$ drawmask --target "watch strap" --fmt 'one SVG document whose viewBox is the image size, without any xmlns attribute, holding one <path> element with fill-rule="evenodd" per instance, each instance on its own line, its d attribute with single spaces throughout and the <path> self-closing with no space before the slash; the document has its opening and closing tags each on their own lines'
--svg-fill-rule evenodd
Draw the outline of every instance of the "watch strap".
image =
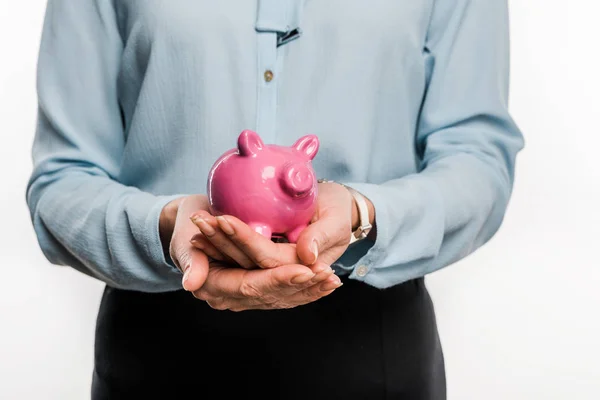
<svg viewBox="0 0 600 400">
<path fill-rule="evenodd" d="M 363 195 L 354 189 L 350 187 L 344 185 L 349 191 L 353 197 L 356 203 L 358 208 L 359 220 L 359 227 L 352 233 L 350 241 L 351 244 L 359 240 L 366 238 L 372 227 L 369 221 L 370 220 L 368 208 L 366 200 Z"/>
</svg>

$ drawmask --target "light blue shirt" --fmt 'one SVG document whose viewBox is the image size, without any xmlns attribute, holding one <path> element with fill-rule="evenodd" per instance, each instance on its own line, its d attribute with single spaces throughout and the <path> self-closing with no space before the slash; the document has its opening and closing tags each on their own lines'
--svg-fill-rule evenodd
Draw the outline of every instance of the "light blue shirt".
<svg viewBox="0 0 600 400">
<path fill-rule="evenodd" d="M 38 69 L 39 119 L 33 150 L 34 168 L 26 196 L 41 249 L 52 263 L 70 266 L 116 287 L 149 292 L 181 289 L 181 275 L 164 257 L 158 231 L 159 212 L 170 199 L 186 194 L 205 193 L 207 173 L 218 156 L 235 145 L 238 134 L 245 129 L 257 130 L 265 142 L 290 145 L 303 134 L 317 134 L 322 145 L 313 165 L 319 177 L 341 181 L 366 195 L 375 205 L 377 229 L 376 242 L 354 244 L 335 265 L 338 271 L 381 289 L 425 275 L 461 259 L 485 243 L 499 228 L 511 193 L 516 155 L 523 145 L 522 135 L 507 111 L 509 55 L 507 0 L 434 0 L 412 1 L 368 0 L 229 0 L 225 1 L 177 0 L 49 0 L 41 45 Z M 299 28 L 301 35 L 286 42 L 286 32 Z"/>
</svg>

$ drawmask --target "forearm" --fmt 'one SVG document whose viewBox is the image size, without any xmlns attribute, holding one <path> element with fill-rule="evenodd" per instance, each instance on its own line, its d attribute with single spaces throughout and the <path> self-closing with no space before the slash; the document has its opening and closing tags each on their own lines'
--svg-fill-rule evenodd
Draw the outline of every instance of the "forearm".
<svg viewBox="0 0 600 400">
<path fill-rule="evenodd" d="M 126 141 L 117 86 L 122 65 L 123 44 L 113 3 L 105 1 L 84 1 L 50 0 L 47 6 L 38 62 L 38 112 L 36 133 L 32 151 L 34 168 L 27 190 L 27 199 L 35 229 L 42 251 L 52 263 L 71 266 L 114 287 L 152 292 L 180 289 L 180 274 L 165 258 L 159 227 L 161 210 L 174 197 L 153 195 L 119 183 L 116 177 L 120 175 Z"/>
<path fill-rule="evenodd" d="M 473 252 L 491 238 L 500 225 L 510 196 L 511 182 L 495 168 L 478 158 L 468 154 L 460 154 L 439 160 L 425 171 L 379 185 L 359 183 L 347 183 L 371 198 L 379 220 L 377 237 L 374 244 L 353 265 L 344 265 L 357 278 L 378 287 L 386 287 L 428 274 L 452 263 Z M 356 266 L 366 266 L 368 273 L 362 276 L 364 269 L 357 275 Z"/>
<path fill-rule="evenodd" d="M 28 192 L 28 203 L 30 207 L 34 226 L 41 248 L 50 262 L 60 265 L 68 265 L 113 287 L 150 292 L 168 291 L 180 288 L 180 274 L 167 261 L 162 248 L 159 227 L 161 209 L 172 200 L 173 196 L 154 196 L 131 187 L 124 186 L 104 176 L 96 176 L 80 171 L 62 173 L 50 183 L 46 182 L 46 176 L 42 174 L 31 181 Z"/>
<path fill-rule="evenodd" d="M 496 231 L 500 225 L 509 200 L 513 183 L 516 156 L 523 146 L 523 136 L 508 112 L 508 78 L 509 62 L 508 17 L 506 0 L 475 1 L 439 0 L 434 3 L 423 51 L 423 63 L 427 86 L 415 129 L 415 148 L 419 164 L 417 173 L 378 184 L 344 182 L 372 200 L 377 216 L 377 238 L 371 248 L 357 247 L 362 252 L 350 250 L 352 263 L 342 261 L 340 265 L 350 271 L 353 277 L 379 287 L 387 287 L 432 272 L 466 256 L 486 242 Z"/>
</svg>

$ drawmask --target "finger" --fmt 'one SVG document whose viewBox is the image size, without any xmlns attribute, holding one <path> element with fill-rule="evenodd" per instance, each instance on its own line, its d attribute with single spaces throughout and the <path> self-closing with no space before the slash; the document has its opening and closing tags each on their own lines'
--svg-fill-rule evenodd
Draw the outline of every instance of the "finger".
<svg viewBox="0 0 600 400">
<path fill-rule="evenodd" d="M 217 250 L 208 239 L 206 239 L 202 233 L 198 233 L 190 239 L 190 243 L 196 248 L 204 252 L 205 254 L 213 259 L 224 262 L 227 257 Z"/>
<path fill-rule="evenodd" d="M 312 285 L 286 298 L 282 302 L 273 304 L 266 304 L 258 305 L 260 309 L 265 309 L 290 308 L 307 304 L 314 302 L 330 294 L 343 285 L 339 277 L 331 275 L 323 282 Z"/>
<path fill-rule="evenodd" d="M 190 241 L 191 244 L 196 248 L 204 252 L 208 256 L 213 259 L 224 263 L 231 264 L 238 264 L 228 256 L 223 254 L 217 249 L 214 246 L 202 233 L 197 233 L 199 234 L 194 235 Z"/>
<path fill-rule="evenodd" d="M 337 289 L 343 285 L 342 283 L 337 283 L 334 281 L 328 282 L 326 284 L 314 285 L 289 297 L 284 304 L 292 306 L 287 308 L 297 307 L 315 302 L 333 293 Z M 273 305 L 262 304 L 258 309 L 266 309 L 273 308 Z M 278 305 L 275 305 L 275 308 L 283 308 Z"/>
<path fill-rule="evenodd" d="M 317 301 L 322 298 L 331 294 L 337 289 L 343 285 L 343 284 L 337 276 L 333 275 L 324 283 L 313 285 L 303 290 L 296 293 L 285 300 L 284 304 L 294 307 L 308 304 Z M 260 309 L 267 309 L 270 305 L 263 304 Z M 275 308 L 282 308 L 279 304 L 275 304 Z M 288 309 L 292 307 L 284 307 Z"/>
<path fill-rule="evenodd" d="M 343 285 L 339 277 L 333 274 L 330 274 L 321 281 L 313 284 L 312 281 L 302 289 L 282 298 L 280 302 L 287 304 L 292 304 L 296 305 L 305 304 L 316 300 L 331 292 L 341 286 Z"/>
<path fill-rule="evenodd" d="M 322 215 L 320 219 L 313 223 L 303 230 L 298 239 L 296 244 L 296 248 L 298 256 L 303 263 L 311 264 L 317 261 L 320 254 L 325 254 L 327 250 L 333 247 L 348 244 L 351 234 L 350 227 L 345 218 L 341 218 L 334 213 L 328 213 Z M 323 262 L 334 263 L 335 259 L 328 259 Z"/>
<path fill-rule="evenodd" d="M 281 298 L 271 302 L 260 302 L 255 299 L 250 298 L 238 299 L 216 299 L 208 304 L 213 308 L 223 310 L 227 309 L 233 311 L 258 310 L 288 309 L 314 302 L 330 294 L 343 285 L 340 279 L 336 276 L 332 276 L 324 282 L 313 285 L 284 298 Z"/>
<path fill-rule="evenodd" d="M 182 282 L 182 287 L 188 291 L 194 291 L 199 289 L 205 282 L 207 278 L 209 268 L 208 263 L 208 258 L 206 254 L 190 245 L 185 248 L 181 248 L 175 251 L 176 256 L 179 263 L 180 268 L 183 273 Z"/>
<path fill-rule="evenodd" d="M 236 246 L 220 228 L 215 218 L 206 212 L 197 212 L 192 216 L 192 220 L 211 244 L 220 252 L 234 260 L 236 264 L 238 264 L 244 268 L 254 268 L 256 265 L 245 253 Z"/>
<path fill-rule="evenodd" d="M 197 295 L 201 298 L 247 298 L 267 302 L 273 301 L 273 296 L 282 296 L 291 294 L 303 289 L 316 274 L 310 269 L 301 265 L 287 265 L 272 269 L 262 269 L 248 270 L 240 268 L 210 268 L 205 284 Z"/>
<path fill-rule="evenodd" d="M 240 297 L 240 287 L 248 270 L 241 268 L 231 267 L 227 267 L 223 265 L 216 264 L 212 264 L 209 269 L 207 278 L 202 288 L 194 295 L 204 300 L 209 300 L 217 298 L 235 298 Z"/>
<path fill-rule="evenodd" d="M 320 283 L 324 281 L 331 276 L 334 272 L 332 268 L 328 265 L 322 262 L 318 261 L 309 267 L 315 275 L 309 282 L 308 286 Z"/>
<path fill-rule="evenodd" d="M 273 303 L 290 296 L 311 286 L 319 284 L 325 281 L 333 275 L 333 271 L 329 266 L 322 263 L 318 263 L 311 268 L 300 265 L 289 265 L 281 266 L 271 269 L 257 269 L 249 272 L 244 276 L 244 280 L 241 284 L 239 289 L 241 294 L 240 298 L 245 298 L 250 304 L 265 303 Z"/>
<path fill-rule="evenodd" d="M 281 265 L 299 264 L 300 262 L 294 245 L 287 243 L 275 243 L 254 230 L 236 217 L 227 215 L 217 217 L 216 219 L 221 229 L 238 248 L 256 265 L 262 268 L 274 268 Z"/>
<path fill-rule="evenodd" d="M 248 271 L 245 281 L 241 289 L 249 289 L 249 293 L 253 292 L 252 288 L 257 288 L 259 292 L 265 295 L 283 296 L 288 295 L 303 289 L 311 284 L 311 280 L 315 278 L 316 274 L 309 268 L 305 266 L 297 264 L 285 265 L 270 269 L 259 269 Z"/>
<path fill-rule="evenodd" d="M 208 259 L 205 253 L 197 249 L 189 242 L 189 238 L 196 232 L 196 227 L 188 220 L 187 215 L 194 210 L 206 206 L 205 202 L 201 197 L 195 196 L 191 196 L 186 198 L 180 203 L 178 213 L 176 218 L 175 225 L 169 247 L 169 254 L 177 267 L 181 270 L 184 275 L 182 279 L 182 286 L 187 290 L 193 290 L 199 288 L 205 282 L 208 271 Z"/>
<path fill-rule="evenodd" d="M 313 274 L 307 274 L 306 267 L 286 269 L 285 273 L 278 276 L 280 282 L 268 285 L 259 283 L 266 281 L 270 277 L 248 277 L 247 271 L 240 268 L 231 268 L 212 263 L 205 283 L 195 296 L 203 300 L 216 302 L 225 299 L 247 299 L 249 304 L 255 304 L 264 303 L 263 294 L 270 296 L 277 295 L 282 296 L 289 295 L 302 290 L 313 285 L 319 285 L 333 275 L 333 271 L 329 265 L 319 262 L 308 268 Z M 259 273 L 264 270 L 256 270 L 255 275 L 271 275 L 271 272 Z M 290 279 L 288 284 L 283 283 Z"/>
<path fill-rule="evenodd" d="M 246 274 L 240 287 L 240 291 L 243 298 L 257 299 L 264 302 L 265 297 L 272 303 L 273 297 L 275 300 L 292 295 L 309 287 L 324 282 L 331 277 L 338 280 L 330 266 L 319 262 L 309 268 L 300 264 L 280 266 L 272 269 L 258 269 L 250 271 Z"/>
</svg>

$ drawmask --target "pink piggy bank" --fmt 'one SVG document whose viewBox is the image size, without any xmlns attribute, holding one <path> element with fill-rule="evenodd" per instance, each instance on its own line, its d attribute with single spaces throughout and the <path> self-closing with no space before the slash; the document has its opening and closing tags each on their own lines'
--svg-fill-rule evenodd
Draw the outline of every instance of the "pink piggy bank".
<svg viewBox="0 0 600 400">
<path fill-rule="evenodd" d="M 310 161 L 316 156 L 319 146 L 319 139 L 313 135 L 304 136 L 290 147 L 274 145 L 265 145 L 257 133 L 245 129 L 239 136 L 237 149 L 229 150 L 216 161 L 209 174 L 207 192 L 212 215 L 233 215 L 246 223 L 253 229 L 266 237 L 285 236 L 289 242 L 295 243 L 300 233 L 310 222 L 315 211 L 317 194 L 317 180 Z"/>
</svg>

